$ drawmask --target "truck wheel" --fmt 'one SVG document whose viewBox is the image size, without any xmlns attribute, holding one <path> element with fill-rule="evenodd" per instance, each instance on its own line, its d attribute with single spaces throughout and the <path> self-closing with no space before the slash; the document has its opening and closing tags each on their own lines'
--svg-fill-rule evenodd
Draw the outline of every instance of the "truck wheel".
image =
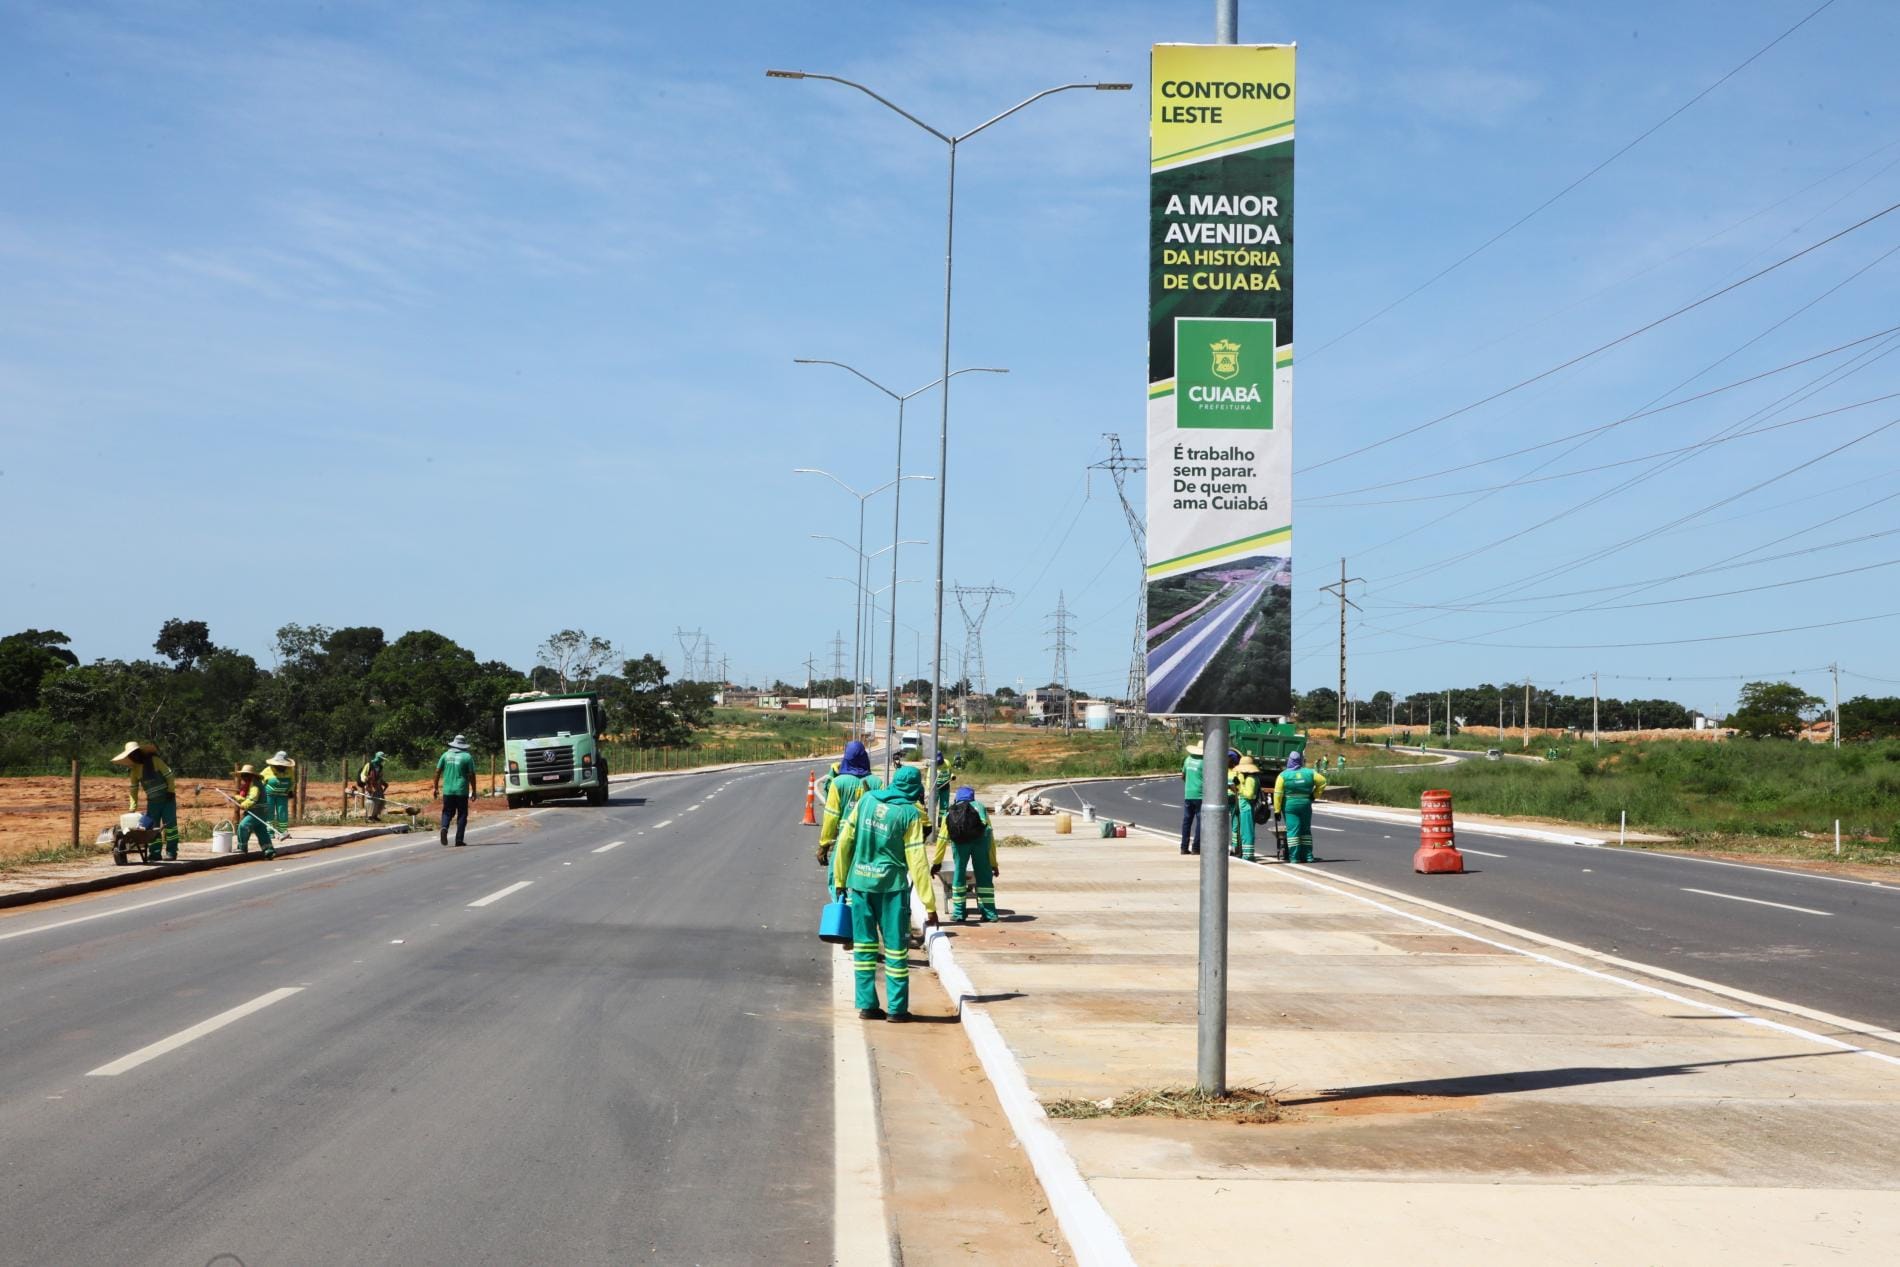
<svg viewBox="0 0 1900 1267">
<path fill-rule="evenodd" d="M 508 808 L 513 809 L 521 808 L 524 802 L 524 797 L 511 793 L 506 795 L 506 803 Z"/>
<path fill-rule="evenodd" d="M 596 785 L 589 788 L 587 795 L 587 803 L 591 806 L 598 807 L 607 806 L 609 799 L 609 790 L 607 770 L 602 766 L 598 771 L 598 781 Z"/>
</svg>

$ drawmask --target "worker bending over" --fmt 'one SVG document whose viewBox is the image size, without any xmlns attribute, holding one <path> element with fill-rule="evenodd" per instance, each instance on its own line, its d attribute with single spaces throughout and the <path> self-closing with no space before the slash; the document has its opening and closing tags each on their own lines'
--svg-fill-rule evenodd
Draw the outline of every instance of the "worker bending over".
<svg viewBox="0 0 1900 1267">
<path fill-rule="evenodd" d="M 1295 751 L 1288 756 L 1286 768 L 1276 779 L 1273 792 L 1274 810 L 1284 817 L 1288 838 L 1288 862 L 1309 863 L 1314 862 L 1312 836 L 1312 810 L 1314 801 L 1322 794 L 1327 784 L 1324 775 L 1315 770 L 1305 768 L 1303 752 Z"/>
<path fill-rule="evenodd" d="M 145 798 L 144 827 L 160 830 L 160 849 L 165 860 L 177 860 L 180 840 L 175 778 L 167 763 L 160 758 L 156 744 L 140 741 L 130 741 L 112 762 L 129 768 L 130 786 L 129 811 L 138 811 L 141 792 Z"/>
<path fill-rule="evenodd" d="M 848 891 L 852 922 L 856 1005 L 862 1020 L 910 1021 L 908 1004 L 909 896 L 913 886 L 921 891 L 929 926 L 938 926 L 934 893 L 927 862 L 923 779 L 913 766 L 895 770 L 891 787 L 871 790 L 859 796 L 840 832 L 832 864 L 833 887 L 842 899 Z M 879 1009 L 875 977 L 881 950 L 889 1012 Z"/>
<path fill-rule="evenodd" d="M 238 813 L 236 836 L 238 853 L 248 853 L 249 840 L 254 836 L 258 838 L 263 856 L 268 859 L 275 857 L 272 831 L 263 816 L 266 811 L 263 785 L 253 765 L 245 764 L 236 773 L 237 782 L 233 800 Z"/>
<path fill-rule="evenodd" d="M 871 772 L 867 749 L 861 741 L 853 740 L 847 743 L 841 761 L 833 764 L 831 773 L 826 780 L 824 814 L 822 819 L 817 855 L 820 866 L 827 866 L 842 824 L 849 818 L 857 801 L 865 792 L 879 788 L 882 784 Z"/>
<path fill-rule="evenodd" d="M 358 786 L 364 798 L 366 816 L 369 821 L 380 821 L 385 806 L 388 784 L 384 774 L 385 753 L 376 752 L 362 767 L 359 773 Z"/>
<path fill-rule="evenodd" d="M 966 785 L 957 788 L 938 841 L 931 872 L 934 878 L 940 871 L 948 842 L 954 865 L 951 887 L 948 917 L 955 922 L 962 922 L 967 916 L 965 870 L 972 871 L 981 921 L 987 924 L 998 920 L 992 876 L 1000 874 L 994 837 L 988 812 L 976 799 L 974 788 Z"/>
</svg>

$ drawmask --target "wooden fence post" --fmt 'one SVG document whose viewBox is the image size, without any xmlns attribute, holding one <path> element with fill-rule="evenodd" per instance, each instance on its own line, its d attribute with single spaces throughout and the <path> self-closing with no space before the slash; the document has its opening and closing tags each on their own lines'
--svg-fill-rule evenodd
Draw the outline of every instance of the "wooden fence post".
<svg viewBox="0 0 1900 1267">
<path fill-rule="evenodd" d="M 349 799 L 349 757 L 340 758 L 341 821 L 348 821 L 350 805 Z"/>
<path fill-rule="evenodd" d="M 81 785 L 79 761 L 75 758 L 71 763 L 72 794 L 71 837 L 72 846 L 75 850 L 80 846 L 81 824 Z"/>
</svg>

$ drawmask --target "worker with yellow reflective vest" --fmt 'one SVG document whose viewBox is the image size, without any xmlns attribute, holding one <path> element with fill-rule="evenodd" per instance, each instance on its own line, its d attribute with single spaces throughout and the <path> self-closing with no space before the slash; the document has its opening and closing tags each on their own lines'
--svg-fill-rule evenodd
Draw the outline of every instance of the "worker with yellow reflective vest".
<svg viewBox="0 0 1900 1267">
<path fill-rule="evenodd" d="M 927 914 L 927 926 L 939 924 L 926 856 L 927 823 L 922 802 L 925 794 L 921 774 L 913 766 L 896 769 L 891 786 L 868 791 L 859 797 L 840 832 L 832 865 L 832 885 L 842 899 L 848 891 L 852 922 L 856 1004 L 861 1019 L 909 1022 L 908 991 L 911 888 L 919 889 Z M 889 1012 L 879 1008 L 876 980 L 881 950 Z"/>
<path fill-rule="evenodd" d="M 294 763 L 283 749 L 267 760 L 263 781 L 263 788 L 268 811 L 267 818 L 279 832 L 289 829 L 291 816 L 290 809 L 295 789 L 293 770 Z"/>
<path fill-rule="evenodd" d="M 872 774 L 867 749 L 861 741 L 851 740 L 845 747 L 842 760 L 834 764 L 825 785 L 825 805 L 817 852 L 820 866 L 827 866 L 842 824 L 848 819 L 861 794 L 881 787 L 880 781 Z"/>
<path fill-rule="evenodd" d="M 1288 862 L 1309 863 L 1314 861 L 1312 835 L 1312 810 L 1314 801 L 1322 794 L 1327 782 L 1325 776 L 1316 770 L 1306 768 L 1303 752 L 1296 751 L 1288 755 L 1286 769 L 1277 777 L 1273 791 L 1274 810 L 1284 817 L 1288 838 Z"/>
<path fill-rule="evenodd" d="M 165 860 L 177 860 L 180 841 L 175 778 L 167 763 L 161 759 L 157 745 L 142 741 L 129 741 L 112 762 L 128 768 L 130 781 L 129 811 L 138 811 L 141 793 L 146 801 L 141 825 L 148 829 L 159 829 L 159 849 L 149 856 L 156 857 L 161 850 Z"/>
<path fill-rule="evenodd" d="M 1254 860 L 1256 831 L 1255 810 L 1260 793 L 1259 768 L 1251 755 L 1243 755 L 1229 776 L 1230 806 L 1230 852 L 1248 861 Z"/>
<path fill-rule="evenodd" d="M 266 810 L 263 784 L 253 765 L 245 764 L 236 772 L 237 784 L 234 796 L 238 817 L 236 832 L 237 848 L 240 853 L 248 852 L 249 841 L 254 836 L 258 837 L 263 856 L 268 859 L 275 856 L 272 831 L 263 816 Z"/>
</svg>

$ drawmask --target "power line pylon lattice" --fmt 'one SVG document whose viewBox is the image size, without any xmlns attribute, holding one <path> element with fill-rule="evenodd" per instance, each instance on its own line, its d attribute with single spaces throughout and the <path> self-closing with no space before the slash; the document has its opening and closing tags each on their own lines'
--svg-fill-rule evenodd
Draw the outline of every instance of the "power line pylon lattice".
<svg viewBox="0 0 1900 1267">
<path fill-rule="evenodd" d="M 961 677 L 965 684 L 964 715 L 968 717 L 970 693 L 987 695 L 987 681 L 981 635 L 982 628 L 993 599 L 997 597 L 1014 597 L 1012 591 L 995 585 L 973 586 L 954 584 L 952 588 L 966 627 L 966 637 L 962 656 Z"/>
<path fill-rule="evenodd" d="M 1069 622 L 1074 613 L 1066 609 L 1066 597 L 1064 591 L 1059 591 L 1058 607 L 1049 616 L 1054 623 L 1051 634 L 1055 640 L 1049 649 L 1055 653 L 1053 680 L 1061 688 L 1063 712 L 1063 727 L 1070 730 L 1073 714 L 1069 685 L 1068 654 L 1071 648 L 1069 638 L 1071 631 Z"/>
<path fill-rule="evenodd" d="M 1103 433 L 1110 449 L 1108 459 L 1089 465 L 1088 471 L 1102 470 L 1108 472 L 1114 481 L 1135 548 L 1137 567 L 1137 600 L 1135 608 L 1135 628 L 1126 691 L 1132 714 L 1122 733 L 1123 747 L 1131 747 L 1141 739 L 1147 726 L 1146 695 L 1147 659 L 1147 595 L 1145 521 L 1133 506 L 1128 493 L 1127 479 L 1130 474 L 1147 470 L 1146 459 L 1125 455 L 1118 434 Z"/>
</svg>

